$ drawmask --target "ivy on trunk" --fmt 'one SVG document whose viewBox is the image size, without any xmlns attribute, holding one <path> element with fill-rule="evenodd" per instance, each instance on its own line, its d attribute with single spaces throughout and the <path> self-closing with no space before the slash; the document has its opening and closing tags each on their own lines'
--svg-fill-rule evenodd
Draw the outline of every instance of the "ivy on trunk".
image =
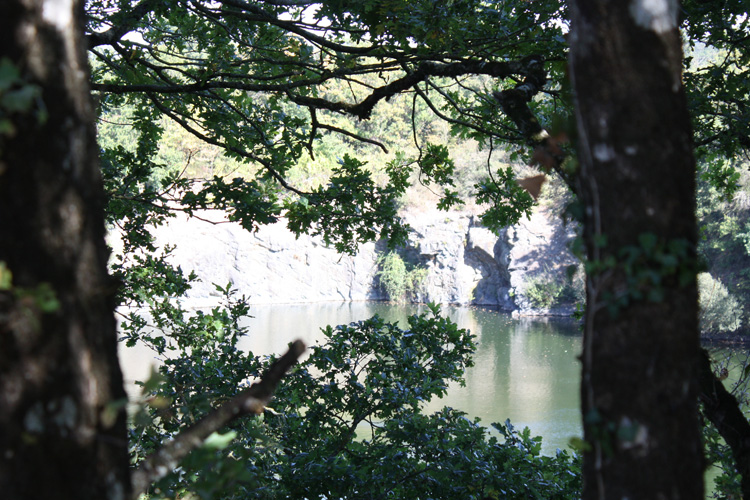
<svg viewBox="0 0 750 500">
<path fill-rule="evenodd" d="M 82 41 L 83 5 L 77 0 L 72 7 L 56 2 L 8 0 L 0 5 L 0 43 L 5 82 L 2 117 L 5 121 L 0 143 L 0 257 L 6 278 L 0 291 L 0 487 L 4 498 L 125 498 L 129 490 L 128 452 L 124 408 L 125 396 L 117 356 L 115 319 L 113 314 L 115 286 L 108 276 L 103 213 L 104 202 L 85 54 Z"/>
</svg>

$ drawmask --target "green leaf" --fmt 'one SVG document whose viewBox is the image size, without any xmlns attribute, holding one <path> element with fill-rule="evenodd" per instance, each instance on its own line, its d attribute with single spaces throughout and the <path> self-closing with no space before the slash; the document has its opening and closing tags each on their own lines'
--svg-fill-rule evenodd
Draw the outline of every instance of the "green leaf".
<svg viewBox="0 0 750 500">
<path fill-rule="evenodd" d="M 221 450 L 226 448 L 237 436 L 237 431 L 230 431 L 223 434 L 220 434 L 216 432 L 213 433 L 206 438 L 202 446 L 204 449 L 213 450 Z"/>
<path fill-rule="evenodd" d="M 0 290 L 11 290 L 13 285 L 12 284 L 12 273 L 4 261 L 0 261 Z"/>
<path fill-rule="evenodd" d="M 0 61 L 0 92 L 6 91 L 20 79 L 20 73 L 18 69 L 9 58 L 3 57 Z"/>
</svg>

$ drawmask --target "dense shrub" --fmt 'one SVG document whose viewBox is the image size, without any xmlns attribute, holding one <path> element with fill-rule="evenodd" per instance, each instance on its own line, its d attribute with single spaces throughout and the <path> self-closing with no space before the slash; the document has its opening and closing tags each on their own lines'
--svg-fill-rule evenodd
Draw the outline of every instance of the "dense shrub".
<svg viewBox="0 0 750 500">
<path fill-rule="evenodd" d="M 403 302 L 407 300 L 419 301 L 424 281 L 427 275 L 427 269 L 407 264 L 398 253 L 391 251 L 379 257 L 377 261 L 379 268 L 377 275 L 380 285 L 388 296 L 389 300 L 396 302 Z"/>
<path fill-rule="evenodd" d="M 311 348 L 311 355 L 285 378 L 271 405 L 262 416 L 237 419 L 223 434 L 213 436 L 149 492 L 149 498 L 262 499 L 298 498 L 321 499 L 373 498 L 430 499 L 572 499 L 580 496 L 580 457 L 561 451 L 551 457 L 541 455 L 541 438 L 530 436 L 528 428 L 518 433 L 509 422 L 494 425 L 496 435 L 461 412 L 448 407 L 429 415 L 421 413 L 423 403 L 445 394 L 449 381 L 460 382 L 474 350 L 473 336 L 440 314 L 439 306 L 431 306 L 428 313 L 409 317 L 406 329 L 376 317 L 349 325 L 324 329 L 325 342 Z M 155 334 L 139 335 L 134 331 L 129 334 L 160 352 L 173 351 L 155 383 L 145 385 L 147 402 L 134 422 L 131 438 L 131 453 L 135 464 L 180 429 L 195 422 L 259 374 L 271 361 L 237 350 L 237 340 L 246 333 L 239 320 L 248 310 L 242 301 L 231 300 L 231 290 L 227 287 L 228 307 L 188 317 L 173 308 L 165 314 L 154 311 L 167 336 L 180 333 L 175 342 L 152 343 Z"/>
<path fill-rule="evenodd" d="M 570 273 L 566 276 L 546 268 L 540 273 L 535 275 L 528 279 L 524 294 L 534 308 L 546 310 L 562 304 L 582 303 L 585 299 L 585 285 L 582 269 L 577 269 L 573 267 Z"/>
<path fill-rule="evenodd" d="M 730 294 L 727 289 L 720 281 L 715 279 L 708 273 L 699 273 L 698 282 L 700 301 L 700 327 L 703 332 L 732 332 L 738 330 L 742 323 L 742 310 L 737 299 Z"/>
</svg>

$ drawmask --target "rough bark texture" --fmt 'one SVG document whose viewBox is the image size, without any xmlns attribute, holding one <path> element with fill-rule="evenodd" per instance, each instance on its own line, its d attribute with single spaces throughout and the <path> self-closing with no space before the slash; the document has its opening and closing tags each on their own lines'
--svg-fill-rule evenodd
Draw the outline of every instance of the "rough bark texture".
<svg viewBox="0 0 750 500">
<path fill-rule="evenodd" d="M 116 335 L 113 305 L 114 289 L 106 273 L 107 252 L 104 241 L 103 194 L 99 173 L 93 113 L 88 86 L 88 68 L 81 38 L 82 2 L 78 0 L 3 0 L 0 5 L 0 55 L 21 72 L 12 89 L 40 93 L 23 109 L 3 109 L 15 131 L 0 135 L 0 260 L 12 273 L 12 285 L 0 290 L 0 494 L 5 499 L 60 498 L 120 500 L 129 495 L 128 462 L 124 406 L 125 394 L 116 354 Z"/>
<path fill-rule="evenodd" d="M 571 3 L 571 76 L 576 98 L 580 171 L 579 194 L 585 206 L 584 237 L 591 267 L 587 286 L 588 306 L 584 337 L 582 392 L 584 437 L 591 449 L 584 454 L 584 498 L 676 499 L 703 498 L 703 468 L 697 406 L 698 389 L 695 374 L 699 345 L 695 275 L 694 165 L 689 119 L 681 83 L 681 42 L 676 27 L 678 3 L 667 0 L 616 2 L 578 0 Z"/>
</svg>

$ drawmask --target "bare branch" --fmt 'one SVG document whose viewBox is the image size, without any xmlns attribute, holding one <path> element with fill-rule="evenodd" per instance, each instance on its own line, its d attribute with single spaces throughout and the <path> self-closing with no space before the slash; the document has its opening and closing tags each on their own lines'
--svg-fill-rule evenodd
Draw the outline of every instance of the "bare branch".
<svg viewBox="0 0 750 500">
<path fill-rule="evenodd" d="M 380 142 L 348 131 L 338 127 L 317 122 L 316 125 L 319 128 L 328 130 L 344 135 L 348 136 L 358 141 L 371 144 L 377 146 L 383 150 L 387 155 L 389 152 L 386 146 Z"/>
<path fill-rule="evenodd" d="M 181 460 L 193 450 L 199 447 L 209 435 L 219 430 L 233 420 L 245 415 L 262 413 L 265 407 L 270 401 L 279 383 L 288 370 L 295 364 L 305 349 L 304 343 L 298 340 L 291 344 L 288 351 L 270 366 L 268 370 L 260 380 L 203 418 L 192 426 L 181 432 L 172 440 L 164 444 L 155 452 L 144 460 L 132 475 L 132 500 L 136 500 L 147 491 L 150 485 L 162 478 L 177 467 Z"/>
</svg>

